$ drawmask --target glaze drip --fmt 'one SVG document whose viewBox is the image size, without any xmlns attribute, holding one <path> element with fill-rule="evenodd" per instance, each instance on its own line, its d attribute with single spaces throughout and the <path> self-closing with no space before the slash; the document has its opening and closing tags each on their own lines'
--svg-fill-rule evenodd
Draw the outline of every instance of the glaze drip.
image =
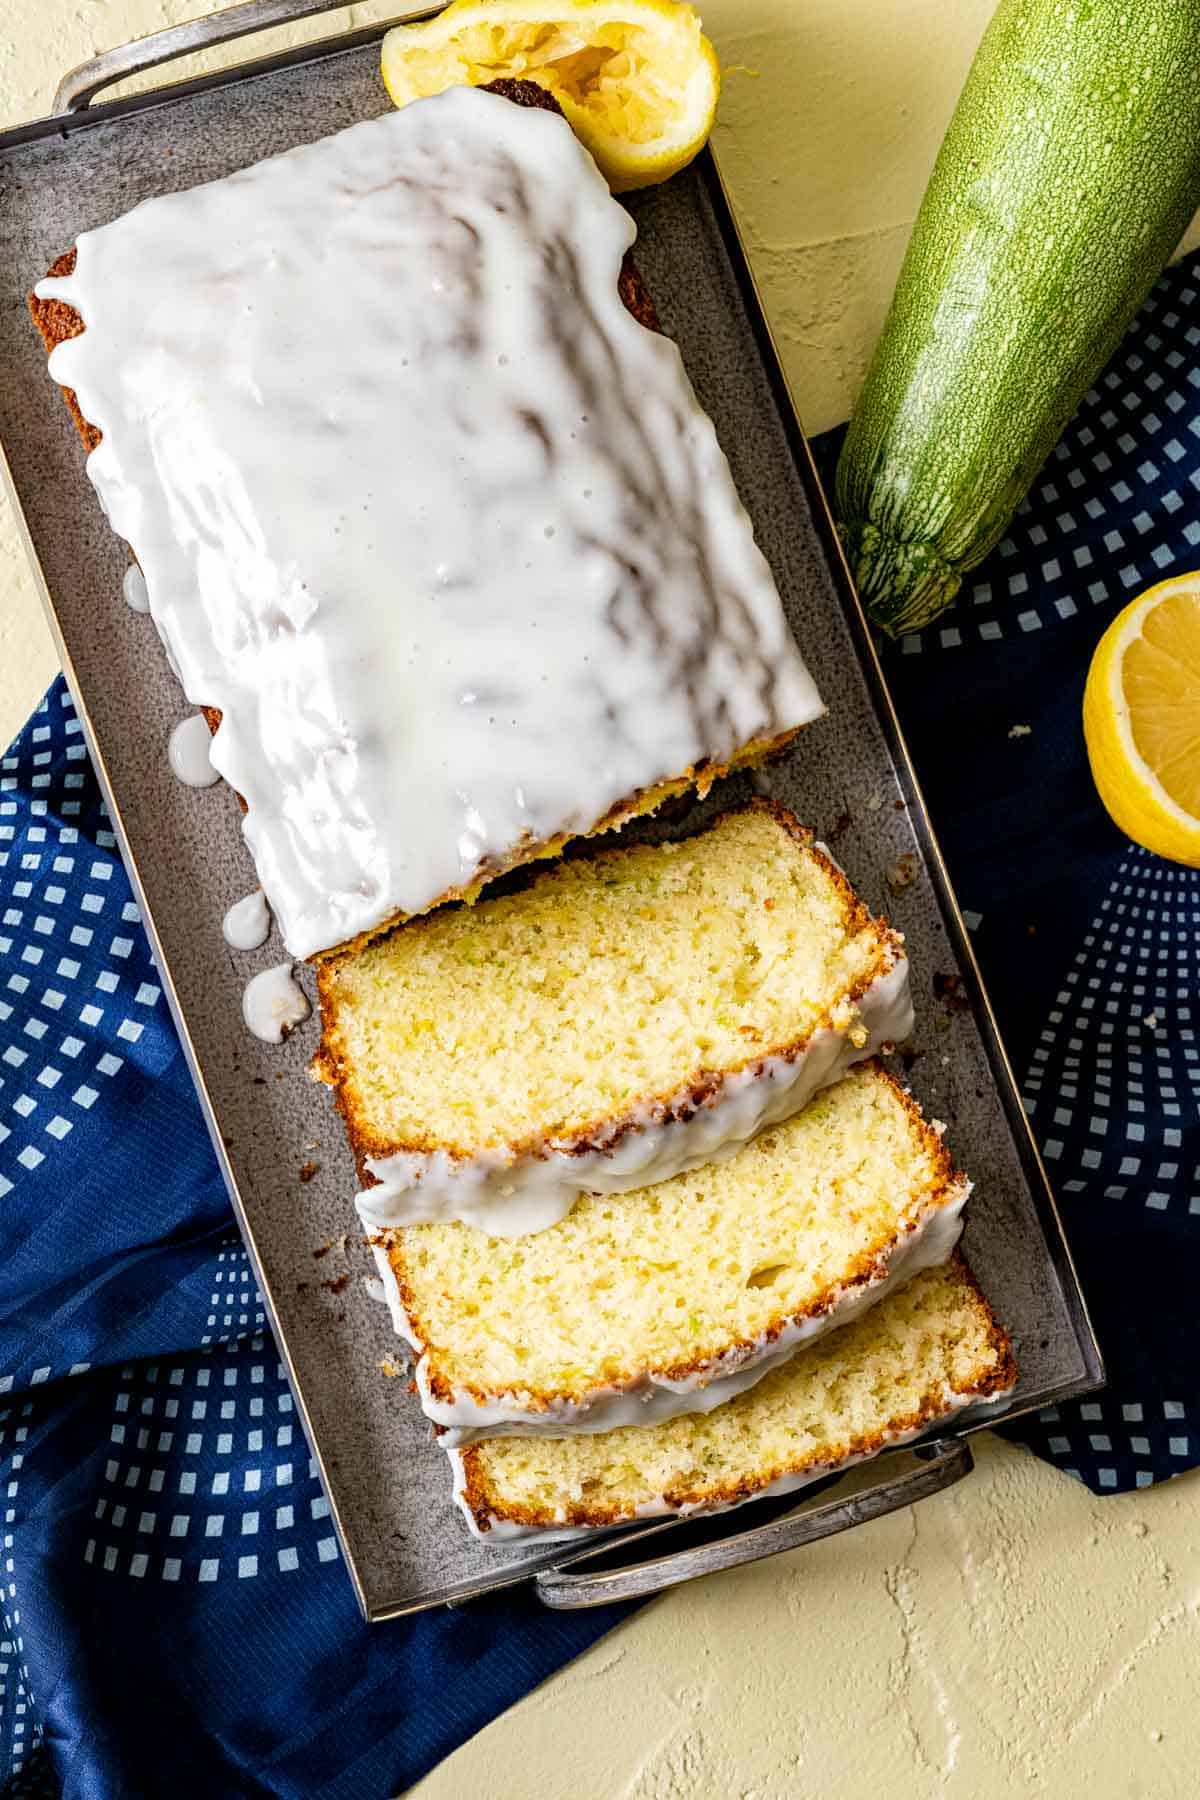
<svg viewBox="0 0 1200 1800">
<path fill-rule="evenodd" d="M 202 187 L 153 199 L 78 241 L 74 273 L 39 283 L 38 294 L 76 307 L 86 330 L 55 348 L 50 365 L 103 435 L 87 466 L 114 528 L 136 550 L 156 622 L 190 700 L 222 711 L 212 762 L 246 801 L 245 836 L 290 954 L 317 955 L 401 913 L 417 913 L 533 843 L 587 831 L 634 793 L 804 724 L 822 711 L 710 422 L 695 400 L 675 345 L 631 319 L 618 298 L 618 276 L 635 228 L 561 118 L 461 87 Z"/>
</svg>

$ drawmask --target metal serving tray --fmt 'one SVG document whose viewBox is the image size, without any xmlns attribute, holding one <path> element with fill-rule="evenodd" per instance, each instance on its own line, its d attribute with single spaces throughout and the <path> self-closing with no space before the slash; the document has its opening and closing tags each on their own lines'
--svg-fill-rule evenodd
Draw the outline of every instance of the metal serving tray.
<svg viewBox="0 0 1200 1800">
<path fill-rule="evenodd" d="M 53 630 L 152 941 L 219 1160 L 332 1507 L 359 1602 L 374 1621 L 535 1576 L 548 1604 L 571 1607 L 647 1592 L 836 1531 L 946 1486 L 971 1468 L 964 1437 L 996 1414 L 967 1414 L 934 1444 L 876 1465 L 851 1499 L 805 1508 L 765 1501 L 712 1521 L 633 1527 L 591 1544 L 499 1551 L 472 1541 L 451 1502 L 447 1466 L 403 1380 L 385 1378 L 380 1363 L 400 1354 L 385 1314 L 363 1285 L 370 1266 L 351 1208 L 354 1169 L 328 1095 L 305 1076 L 317 1037 L 315 1018 L 276 1050 L 248 1037 L 240 997 L 249 972 L 280 959 L 277 939 L 251 958 L 226 949 L 219 926 L 225 908 L 254 884 L 231 791 L 185 789 L 169 773 L 164 747 L 172 724 L 187 710 L 147 620 L 121 602 L 125 549 L 108 529 L 86 477 L 81 449 L 25 311 L 25 291 L 76 237 L 152 194 L 194 185 L 387 109 L 378 71 L 378 27 L 94 108 L 89 96 L 121 75 L 261 26 L 330 8 L 330 0 L 259 0 L 113 53 L 64 81 L 57 116 L 0 135 L 0 443 Z M 1014 1340 L 1022 1374 L 1008 1417 L 1098 1386 L 1102 1367 L 1058 1219 L 864 623 L 752 284 L 714 159 L 706 152 L 686 173 L 629 201 L 639 227 L 637 260 L 723 442 L 807 660 L 831 709 L 769 777 L 770 789 L 829 839 L 859 890 L 907 935 L 918 1016 L 912 1084 L 976 1180 L 965 1245 L 983 1287 Z M 934 998 L 934 974 L 958 976 L 970 1009 L 948 1011 Z M 919 873 L 900 893 L 890 891 L 885 873 L 907 856 Z M 349 1249 L 314 1262 L 313 1250 L 350 1232 Z M 695 808 L 649 830 L 679 830 L 704 810 Z M 346 1270 L 351 1280 L 336 1294 L 320 1282 Z M 707 808 L 739 797 L 734 781 Z M 575 1574 L 580 1560 L 609 1566 Z"/>
</svg>

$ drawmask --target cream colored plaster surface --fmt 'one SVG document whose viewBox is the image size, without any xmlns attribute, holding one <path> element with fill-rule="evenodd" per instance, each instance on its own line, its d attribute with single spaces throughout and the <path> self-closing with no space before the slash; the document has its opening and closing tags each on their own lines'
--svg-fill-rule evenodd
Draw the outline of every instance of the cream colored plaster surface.
<svg viewBox="0 0 1200 1800">
<path fill-rule="evenodd" d="M 1192 1800 L 1200 1790 L 1200 1477 L 1185 1477 L 1155 1491 L 1103 1501 L 998 1439 L 980 1438 L 977 1473 L 951 1493 L 822 1545 L 682 1589 L 650 1606 L 473 1740 L 416 1789 L 412 1800 L 854 1800 L 879 1795 L 901 1800 L 1006 1800 L 1035 1792 L 1064 1800 Z M 705 17 L 728 71 L 716 143 L 804 418 L 813 431 L 845 417 L 882 319 L 916 204 L 992 0 L 709 0 Z M 198 0 L 10 0 L 0 50 L 0 124 L 45 113 L 61 72 L 96 51 L 210 9 Z M 12 520 L 0 505 L 0 743 L 14 732 L 54 672 L 54 659 Z M 352 23 L 388 16 L 394 5 L 347 7 Z M 266 46 L 328 29 L 320 23 L 259 42 Z"/>
</svg>

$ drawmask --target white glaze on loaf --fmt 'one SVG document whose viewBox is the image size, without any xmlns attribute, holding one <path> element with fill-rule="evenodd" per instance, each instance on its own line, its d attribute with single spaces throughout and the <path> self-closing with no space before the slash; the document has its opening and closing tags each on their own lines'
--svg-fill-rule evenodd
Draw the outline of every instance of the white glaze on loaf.
<svg viewBox="0 0 1200 1800">
<path fill-rule="evenodd" d="M 429 906 L 541 843 L 591 830 L 625 799 L 805 724 L 822 712 L 709 420 L 696 402 L 675 345 L 634 321 L 618 298 L 618 275 L 635 228 L 561 118 L 462 87 L 189 191 L 153 199 L 78 241 L 74 272 L 39 282 L 37 294 L 75 307 L 86 329 L 55 347 L 49 365 L 102 437 L 87 466 L 114 529 L 131 544 L 145 577 L 151 612 L 190 700 L 221 711 L 212 764 L 246 800 L 245 836 L 289 954 L 311 957 Z"/>
</svg>

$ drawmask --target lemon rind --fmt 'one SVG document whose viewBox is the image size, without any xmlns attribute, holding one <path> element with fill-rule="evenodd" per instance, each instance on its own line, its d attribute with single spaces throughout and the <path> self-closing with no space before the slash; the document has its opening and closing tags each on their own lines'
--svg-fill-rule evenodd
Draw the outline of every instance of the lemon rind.
<svg viewBox="0 0 1200 1800">
<path fill-rule="evenodd" d="M 550 78 L 546 65 L 518 66 L 516 59 L 496 67 L 491 75 L 536 80 L 555 96 L 567 120 L 598 162 L 615 192 L 626 191 L 662 180 L 687 165 L 708 139 L 720 89 L 720 72 L 716 54 L 693 10 L 660 0 L 621 0 L 611 5 L 602 0 L 522 0 L 509 21 L 473 0 L 464 5 L 452 5 L 430 22 L 395 27 L 382 39 L 381 74 L 390 97 L 399 108 L 422 96 L 404 76 L 407 50 L 448 51 L 465 28 L 507 23 L 534 27 L 547 24 L 569 25 L 576 16 L 593 30 L 615 24 L 633 27 L 676 48 L 687 42 L 696 62 L 680 91 L 680 101 L 660 136 L 638 146 L 601 126 L 597 114 L 576 102 Z"/>
</svg>

